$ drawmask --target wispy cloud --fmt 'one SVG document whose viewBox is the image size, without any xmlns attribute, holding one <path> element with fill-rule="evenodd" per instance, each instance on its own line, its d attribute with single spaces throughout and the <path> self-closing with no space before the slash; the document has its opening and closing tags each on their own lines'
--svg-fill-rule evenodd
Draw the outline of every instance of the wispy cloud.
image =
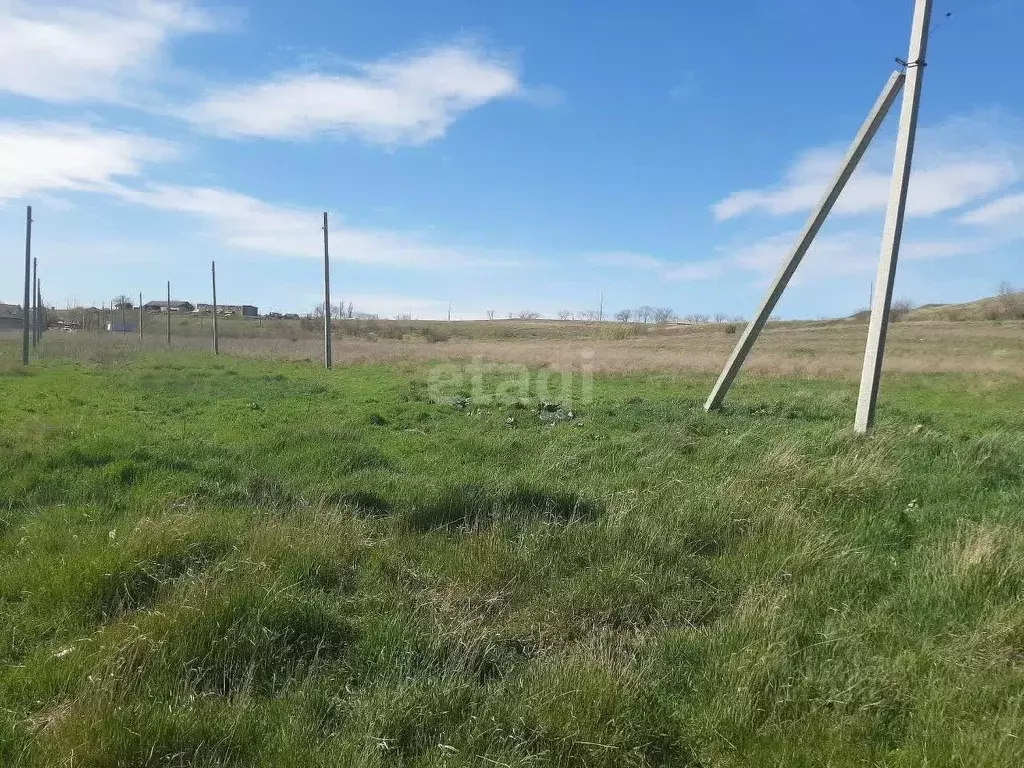
<svg viewBox="0 0 1024 768">
<path fill-rule="evenodd" d="M 369 143 L 387 145 L 422 144 L 443 136 L 452 123 L 463 114 L 496 99 L 517 95 L 522 89 L 516 69 L 507 60 L 471 45 L 452 44 L 401 58 L 387 59 L 357 66 L 350 74 L 306 73 L 281 74 L 265 82 L 226 87 L 208 94 L 204 99 L 182 111 L 181 116 L 199 128 L 222 136 L 303 139 L 324 133 L 354 137 Z"/>
<path fill-rule="evenodd" d="M 77 190 L 92 191 L 108 190 L 117 180 L 138 176 L 148 164 L 169 159 L 177 153 L 173 145 L 147 137 L 129 133 L 85 126 L 64 124 L 0 123 L 0 201 L 48 192 Z"/>
<path fill-rule="evenodd" d="M 982 113 L 975 115 L 954 118 L 941 125 L 923 129 L 920 138 L 908 203 L 909 216 L 924 217 L 957 209 L 997 192 L 1024 178 L 1024 140 L 1016 126 L 1008 126 L 997 114 Z M 711 207 L 717 221 L 724 221 L 754 213 L 782 216 L 810 211 L 820 199 L 839 167 L 845 151 L 843 147 L 812 148 L 801 154 L 779 183 L 763 188 L 737 191 Z M 835 209 L 835 215 L 853 215 L 883 210 L 889 195 L 893 147 L 888 141 L 870 153 L 849 183 Z"/>
<path fill-rule="evenodd" d="M 93 0 L 61 4 L 39 1 L 6 0 L 0 4 L 0 91 L 45 101 L 61 103 L 115 102 L 124 100 L 126 90 L 153 77 L 171 41 L 178 36 L 213 29 L 214 22 L 210 15 L 186 0 Z"/>
<path fill-rule="evenodd" d="M 960 218 L 961 223 L 971 225 L 994 225 L 1014 221 L 1024 226 L 1024 193 L 1016 193 L 998 199 L 967 213 Z"/>
<path fill-rule="evenodd" d="M 310 258 L 322 258 L 322 212 L 294 206 L 273 204 L 238 192 L 216 188 L 155 185 L 140 189 L 120 187 L 116 193 L 123 201 L 159 210 L 193 216 L 205 224 L 207 233 L 229 248 L 275 256 Z M 330 237 L 332 259 L 374 266 L 437 269 L 469 267 L 502 267 L 516 264 L 515 260 L 488 253 L 480 254 L 459 248 L 434 245 L 406 233 L 353 227 L 334 215 L 331 222 Z"/>
</svg>

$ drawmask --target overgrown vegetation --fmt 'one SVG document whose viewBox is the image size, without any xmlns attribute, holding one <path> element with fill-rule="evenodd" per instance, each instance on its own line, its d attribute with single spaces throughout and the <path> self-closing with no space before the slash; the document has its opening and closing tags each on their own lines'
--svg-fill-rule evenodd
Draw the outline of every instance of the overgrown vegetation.
<svg viewBox="0 0 1024 768">
<path fill-rule="evenodd" d="M 850 433 L 856 382 L 806 378 L 742 379 L 721 415 L 700 411 L 710 377 L 654 375 L 597 378 L 592 402 L 575 403 L 572 421 L 542 421 L 533 407 L 430 402 L 423 365 L 353 366 L 326 372 L 308 364 L 128 350 L 73 362 L 45 360 L 22 372 L 14 343 L 0 346 L 0 766 L 576 766 L 1018 765 L 1024 728 L 1024 530 L 1024 389 L 1018 376 L 888 376 L 876 433 L 864 440 Z"/>
</svg>

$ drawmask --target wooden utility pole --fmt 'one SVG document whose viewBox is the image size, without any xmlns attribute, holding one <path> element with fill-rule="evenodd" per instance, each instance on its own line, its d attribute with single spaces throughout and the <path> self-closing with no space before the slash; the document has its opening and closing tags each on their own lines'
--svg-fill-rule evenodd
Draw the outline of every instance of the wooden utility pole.
<svg viewBox="0 0 1024 768">
<path fill-rule="evenodd" d="M 213 326 L 214 348 L 215 354 L 219 355 L 219 337 L 218 330 L 217 307 L 216 278 L 216 274 L 215 261 L 211 261 L 213 311 Z"/>
<path fill-rule="evenodd" d="M 140 340 L 144 338 L 144 321 L 143 298 L 141 291 L 139 297 L 139 334 Z"/>
<path fill-rule="evenodd" d="M 780 270 L 751 322 L 747 325 L 705 404 L 705 409 L 709 411 L 720 408 L 739 371 L 757 339 L 769 319 L 788 284 L 816 237 L 881 126 L 904 83 L 905 77 L 902 73 L 893 73 L 883 89 L 870 114 L 851 146 L 842 167 L 811 217 L 798 241 Z"/>
<path fill-rule="evenodd" d="M 910 46 L 907 62 L 907 84 L 903 99 L 890 194 L 878 271 L 874 291 L 855 422 L 855 432 L 865 434 L 873 423 L 882 368 L 896 270 L 903 229 L 922 90 L 933 0 L 916 0 Z"/>
<path fill-rule="evenodd" d="M 166 287 L 167 291 L 166 307 L 165 308 L 167 317 L 166 324 L 166 339 L 168 346 L 171 344 L 171 286 L 170 281 L 167 281 Z"/>
<path fill-rule="evenodd" d="M 24 279 L 23 330 L 23 341 L 22 360 L 24 366 L 29 364 L 31 310 L 31 288 L 32 284 L 31 259 L 31 240 L 32 208 L 28 205 L 26 217 L 25 273 Z"/>
<path fill-rule="evenodd" d="M 329 228 L 328 213 L 324 211 L 323 218 L 324 264 L 324 359 L 326 368 L 331 369 L 333 364 L 332 355 L 331 299 L 330 288 Z"/>
</svg>

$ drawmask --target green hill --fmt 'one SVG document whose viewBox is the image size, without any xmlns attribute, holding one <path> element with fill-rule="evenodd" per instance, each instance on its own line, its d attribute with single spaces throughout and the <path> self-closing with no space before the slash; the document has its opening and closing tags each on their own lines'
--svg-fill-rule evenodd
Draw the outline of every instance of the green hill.
<svg viewBox="0 0 1024 768">
<path fill-rule="evenodd" d="M 954 321 L 967 321 L 1013 319 L 1024 319 L 1024 292 L 1014 292 L 1008 291 L 999 295 L 959 304 L 927 304 L 916 308 L 906 313 L 902 319 L 906 320 L 927 321 L 939 320 Z"/>
</svg>

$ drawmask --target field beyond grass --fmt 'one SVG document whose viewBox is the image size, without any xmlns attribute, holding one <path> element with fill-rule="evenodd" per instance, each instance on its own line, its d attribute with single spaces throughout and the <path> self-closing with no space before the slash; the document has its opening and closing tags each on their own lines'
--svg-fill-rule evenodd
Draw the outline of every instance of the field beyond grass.
<svg viewBox="0 0 1024 768">
<path fill-rule="evenodd" d="M 95 767 L 248 766 L 587 766 L 1020 766 L 1024 752 L 1024 378 L 996 373 L 887 375 L 876 430 L 866 440 L 852 435 L 855 380 L 744 376 L 720 415 L 701 412 L 712 377 L 702 373 L 602 375 L 556 418 L 531 398 L 517 406 L 469 401 L 432 402 L 426 361 L 340 367 L 112 347 L 70 362 L 48 358 L 23 371 L 14 345 L 0 343 L 0 766 Z M 499 370 L 486 376 L 488 391 L 516 391 Z"/>
</svg>

